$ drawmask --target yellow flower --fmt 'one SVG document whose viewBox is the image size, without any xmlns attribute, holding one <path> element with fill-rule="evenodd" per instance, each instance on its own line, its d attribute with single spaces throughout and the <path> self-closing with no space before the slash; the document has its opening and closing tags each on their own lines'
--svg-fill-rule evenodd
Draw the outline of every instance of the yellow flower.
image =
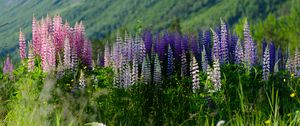
<svg viewBox="0 0 300 126">
<path fill-rule="evenodd" d="M 270 124 L 271 123 L 271 119 L 269 119 L 263 122 L 266 124 Z"/>
<path fill-rule="evenodd" d="M 283 79 L 283 82 L 286 82 L 286 79 Z"/>
<path fill-rule="evenodd" d="M 292 93 L 291 92 L 290 97 L 292 97 L 292 98 L 296 96 L 296 93 Z"/>
<path fill-rule="evenodd" d="M 294 73 L 293 74 L 292 72 L 291 77 L 294 77 Z"/>
</svg>

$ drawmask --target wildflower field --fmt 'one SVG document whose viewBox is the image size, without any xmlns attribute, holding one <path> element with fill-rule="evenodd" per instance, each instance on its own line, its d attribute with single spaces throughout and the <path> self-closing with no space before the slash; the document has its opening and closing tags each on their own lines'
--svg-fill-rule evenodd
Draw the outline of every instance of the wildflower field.
<svg viewBox="0 0 300 126">
<path fill-rule="evenodd" d="M 164 32 L 160 34 L 153 34 L 147 29 L 140 34 L 133 34 L 117 32 L 114 44 L 106 43 L 103 52 L 93 57 L 91 43 L 84 35 L 84 26 L 81 22 L 72 27 L 59 16 L 47 17 L 39 20 L 34 17 L 32 21 L 32 37 L 27 46 L 23 31 L 19 31 L 19 46 L 21 61 L 15 68 L 8 55 L 4 63 L 1 75 L 1 125 L 91 125 L 97 122 L 107 125 L 215 125 L 219 122 L 225 125 L 297 125 L 300 121 L 299 108 L 300 103 L 297 93 L 299 89 L 299 71 L 300 59 L 298 49 L 292 55 L 289 50 L 283 51 L 273 43 L 264 42 L 262 47 L 263 53 L 262 57 L 257 56 L 257 46 L 250 34 L 249 25 L 245 19 L 244 25 L 243 40 L 229 31 L 225 22 L 221 20 L 220 27 L 190 35 L 174 32 Z"/>
<path fill-rule="evenodd" d="M 20 60 L 16 62 L 12 60 L 12 55 L 5 56 L 0 74 L 0 126 L 46 126 L 50 125 L 61 126 L 85 125 L 98 126 L 122 125 L 137 126 L 151 125 L 158 126 L 162 125 L 199 126 L 228 126 L 235 125 L 292 126 L 300 124 L 300 54 L 297 46 L 300 41 L 290 36 L 296 46 L 270 41 L 271 35 L 261 41 L 256 42 L 253 36 L 261 38 L 258 33 L 263 31 L 261 27 L 265 21 L 251 28 L 247 19 L 241 20 L 240 26 L 235 29 L 230 29 L 226 20 L 220 18 L 217 26 L 195 32 L 183 32 L 177 29 L 173 30 L 163 30 L 157 33 L 149 28 L 137 27 L 136 31 L 116 30 L 112 39 L 101 40 L 101 45 L 89 39 L 86 35 L 86 28 L 83 22 L 69 23 L 59 15 L 37 18 L 33 16 L 31 24 L 31 32 L 25 32 L 20 26 L 19 35 L 18 52 Z M 274 38 L 284 39 L 285 37 L 275 34 Z M 299 31 L 295 30 L 295 34 L 299 35 Z M 295 10 L 294 15 L 299 14 Z M 272 16 L 267 17 L 271 20 Z M 283 19 L 279 21 L 287 21 Z"/>
</svg>

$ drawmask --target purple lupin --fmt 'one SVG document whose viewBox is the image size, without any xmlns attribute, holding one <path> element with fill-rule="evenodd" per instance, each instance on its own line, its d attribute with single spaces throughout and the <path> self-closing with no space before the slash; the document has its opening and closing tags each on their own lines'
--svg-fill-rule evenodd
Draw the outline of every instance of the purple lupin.
<svg viewBox="0 0 300 126">
<path fill-rule="evenodd" d="M 228 63 L 228 32 L 226 24 L 224 23 L 222 19 L 220 19 L 221 21 L 221 34 L 220 43 L 221 47 L 220 50 L 220 56 L 221 54 L 220 62 L 221 64 Z"/>
<path fill-rule="evenodd" d="M 243 62 L 244 58 L 244 52 L 240 41 L 239 39 L 235 48 L 235 64 L 241 64 Z"/>
<path fill-rule="evenodd" d="M 174 70 L 174 63 L 173 52 L 170 45 L 168 47 L 168 55 L 167 53 L 168 57 L 167 61 L 168 59 L 167 68 L 167 72 L 168 76 L 171 76 L 173 74 Z"/>
</svg>

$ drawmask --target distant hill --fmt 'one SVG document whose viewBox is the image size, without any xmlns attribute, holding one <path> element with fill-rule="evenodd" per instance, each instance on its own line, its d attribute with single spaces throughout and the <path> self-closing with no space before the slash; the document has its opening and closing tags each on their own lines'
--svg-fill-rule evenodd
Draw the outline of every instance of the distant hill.
<svg viewBox="0 0 300 126">
<path fill-rule="evenodd" d="M 125 28 L 132 32 L 138 20 L 141 21 L 144 27 L 150 27 L 155 31 L 160 31 L 171 26 L 172 22 L 177 19 L 179 19 L 182 32 L 183 31 L 195 31 L 200 29 L 204 29 L 215 26 L 220 20 L 218 19 L 222 18 L 227 21 L 230 26 L 234 25 L 241 17 L 248 17 L 251 23 L 259 19 L 264 19 L 269 13 L 273 13 L 277 16 L 284 15 L 288 13 L 293 0 L 218 0 L 63 0 L 0 0 L 0 54 L 4 55 L 6 51 L 2 49 L 14 50 L 18 43 L 18 34 L 20 27 L 26 34 L 26 38 L 31 38 L 31 22 L 33 15 L 39 18 L 48 14 L 51 16 L 59 14 L 73 25 L 77 21 L 82 20 L 86 27 L 87 37 L 91 39 L 100 39 L 120 28 Z"/>
</svg>

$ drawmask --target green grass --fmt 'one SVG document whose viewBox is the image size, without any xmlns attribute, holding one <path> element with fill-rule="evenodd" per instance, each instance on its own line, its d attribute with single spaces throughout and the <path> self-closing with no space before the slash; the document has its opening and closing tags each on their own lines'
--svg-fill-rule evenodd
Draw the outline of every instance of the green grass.
<svg viewBox="0 0 300 126">
<path fill-rule="evenodd" d="M 113 87 L 113 72 L 111 68 L 106 68 L 98 67 L 93 70 L 84 70 L 87 83 L 87 88 L 75 90 L 78 85 L 78 77 L 74 78 L 73 74 L 68 72 L 60 79 L 56 79 L 55 74 L 51 73 L 47 75 L 43 73 L 38 67 L 32 72 L 27 72 L 23 66 L 18 67 L 14 72 L 14 76 L 10 77 L 6 75 L 2 76 L 0 83 L 0 98 L 1 108 L 0 125 L 16 126 L 21 125 L 82 125 L 100 122 L 109 125 L 215 125 L 221 120 L 225 120 L 225 126 L 232 125 L 295 125 L 299 123 L 300 117 L 299 109 L 300 105 L 299 93 L 300 89 L 299 83 L 300 79 L 284 71 L 280 72 L 271 76 L 269 81 L 261 81 L 261 68 L 255 67 L 250 71 L 238 65 L 224 65 L 221 67 L 222 75 L 222 89 L 218 92 L 210 93 L 203 87 L 209 84 L 204 73 L 200 73 L 201 89 L 194 94 L 191 89 L 191 78 L 182 78 L 174 76 L 163 79 L 163 86 L 160 88 L 153 85 L 146 85 L 142 83 L 138 83 L 127 89 L 121 89 Z"/>
</svg>

